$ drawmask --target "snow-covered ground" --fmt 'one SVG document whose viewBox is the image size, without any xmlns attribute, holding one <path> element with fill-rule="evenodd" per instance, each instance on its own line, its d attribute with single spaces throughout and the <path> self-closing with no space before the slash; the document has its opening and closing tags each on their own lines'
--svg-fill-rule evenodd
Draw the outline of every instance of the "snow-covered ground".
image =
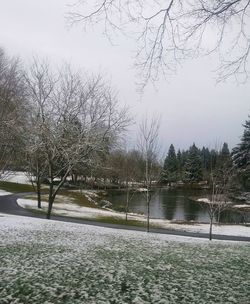
<svg viewBox="0 0 250 304">
<path fill-rule="evenodd" d="M 250 204 L 240 204 L 238 205 L 234 205 L 233 208 L 238 209 L 246 209 L 250 210 Z"/>
<path fill-rule="evenodd" d="M 90 225 L 78 224 L 66 222 L 62 222 L 51 220 L 12 215 L 0 213 L 0 234 L 5 232 L 7 233 L 11 232 L 12 238 L 5 239 L 5 243 L 15 243 L 18 239 L 20 242 L 20 235 L 13 233 L 13 231 L 27 232 L 27 235 L 33 231 L 45 231 L 56 230 L 63 233 L 67 232 L 76 233 L 77 238 L 67 240 L 65 245 L 70 245 L 77 246 L 78 243 L 81 248 L 88 247 L 89 243 L 93 243 L 96 245 L 106 245 L 105 236 L 109 236 L 112 238 L 119 238 L 124 236 L 124 238 L 133 239 L 135 238 L 139 241 L 146 240 L 159 242 L 170 241 L 184 242 L 191 243 L 195 242 L 202 243 L 208 243 L 208 240 L 199 238 L 193 238 L 181 236 L 175 236 L 160 234 L 154 234 L 137 231 L 98 227 Z M 82 232 L 86 237 L 84 244 L 80 244 L 78 239 Z M 29 242 L 29 238 L 26 236 L 23 240 L 24 243 Z M 53 240 L 56 244 L 58 240 Z M 219 243 L 222 241 L 216 241 L 215 242 Z M 61 245 L 61 242 L 57 243 Z"/>
<path fill-rule="evenodd" d="M 55 203 L 53 206 L 52 213 L 55 215 L 60 215 L 80 218 L 93 219 L 97 220 L 103 217 L 107 217 L 121 219 L 125 219 L 125 215 L 124 213 L 107 210 L 103 209 L 84 207 L 79 206 L 71 202 L 67 203 L 65 199 L 64 203 Z M 192 232 L 208 233 L 209 229 L 209 224 L 196 224 L 198 223 L 182 224 L 174 223 L 167 220 L 161 219 L 151 219 L 150 221 L 151 225 L 162 228 L 169 229 Z M 224 235 L 245 236 L 250 237 L 250 227 L 245 226 L 241 225 L 213 225 L 213 233 L 216 234 Z M 37 203 L 35 200 L 23 199 L 18 199 L 17 201 L 20 206 L 24 208 L 32 209 L 37 210 Z M 128 218 L 131 220 L 135 220 L 143 222 L 146 222 L 146 217 L 141 215 L 135 214 L 129 214 Z M 42 201 L 42 207 L 45 212 L 48 207 L 48 203 Z"/>
<path fill-rule="evenodd" d="M 3 176 L 3 180 L 9 182 L 23 184 L 31 184 L 30 180 L 26 172 L 16 171 L 8 171 L 10 172 L 5 172 L 7 173 Z"/>
<path fill-rule="evenodd" d="M 213 203 L 210 199 L 206 198 L 200 198 L 196 201 L 201 202 L 203 202 L 209 204 L 215 204 L 213 205 L 217 204 L 220 205 L 218 204 L 222 204 L 222 202 L 218 201 L 213 201 Z M 223 202 L 224 205 L 225 204 L 230 205 L 233 203 L 230 201 L 226 201 L 228 202 Z"/>
<path fill-rule="evenodd" d="M 155 304 L 163 304 L 190 303 L 194 304 L 219 303 L 249 303 L 250 292 L 249 287 L 250 247 L 248 243 L 217 241 L 209 242 L 208 240 L 121 230 L 32 218 L 13 216 L 0 214 L 0 303 L 15 303 L 50 304 L 54 303 L 95 304 L 114 303 Z"/>
<path fill-rule="evenodd" d="M 94 219 L 92 218 L 105 217 L 120 217 L 118 218 L 124 217 L 124 214 L 113 211 L 110 211 L 103 209 L 86 207 L 80 206 L 74 203 L 69 201 L 70 200 L 68 197 L 63 200 L 68 200 L 68 202 L 56 203 L 53 206 L 52 213 L 55 215 L 60 215 L 74 217 L 84 217 Z M 26 208 L 36 210 L 37 208 L 37 203 L 35 200 L 29 199 L 18 199 L 17 201 L 18 205 L 24 208 Z M 43 201 L 42 204 L 42 210 L 47 211 L 48 207 L 48 203 Z"/>
<path fill-rule="evenodd" d="M 1 190 L 0 188 L 0 196 L 3 196 L 13 194 L 4 190 Z"/>
</svg>

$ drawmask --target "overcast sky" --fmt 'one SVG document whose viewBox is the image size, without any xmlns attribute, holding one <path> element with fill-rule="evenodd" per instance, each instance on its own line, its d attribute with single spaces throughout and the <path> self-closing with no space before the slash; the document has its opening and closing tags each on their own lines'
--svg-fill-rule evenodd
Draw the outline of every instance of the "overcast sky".
<svg viewBox="0 0 250 304">
<path fill-rule="evenodd" d="M 78 68 L 82 68 L 94 73 L 102 72 L 118 91 L 121 103 L 129 105 L 136 120 L 139 121 L 145 114 L 161 116 L 161 129 L 160 133 L 163 149 L 167 149 L 172 142 L 176 148 L 188 148 L 194 141 L 199 148 L 204 145 L 212 148 L 217 144 L 228 142 L 231 148 L 238 143 L 243 131 L 242 125 L 250 112 L 250 83 L 238 86 L 231 82 L 224 84 L 216 85 L 214 70 L 216 66 L 216 58 L 206 58 L 186 62 L 179 71 L 177 75 L 166 80 L 162 80 L 157 83 L 157 90 L 148 85 L 141 99 L 136 90 L 136 73 L 133 67 L 133 53 L 135 46 L 132 41 L 123 37 L 118 37 L 115 46 L 110 44 L 107 40 L 98 30 L 86 32 L 79 26 L 72 28 L 66 27 L 65 14 L 67 10 L 66 3 L 72 3 L 72 0 L 45 0 L 41 1 L 27 0 L 2 0 L 0 14 L 0 46 L 4 48 L 9 55 L 19 55 L 23 60 L 28 62 L 34 54 L 45 57 L 58 64 L 62 61 L 66 61 Z M 135 136 L 131 131 L 131 138 Z"/>
</svg>

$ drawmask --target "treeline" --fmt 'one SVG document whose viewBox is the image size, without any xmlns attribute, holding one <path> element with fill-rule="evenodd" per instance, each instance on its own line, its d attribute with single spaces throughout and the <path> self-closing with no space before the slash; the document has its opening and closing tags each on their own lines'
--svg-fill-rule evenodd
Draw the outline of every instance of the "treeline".
<svg viewBox="0 0 250 304">
<path fill-rule="evenodd" d="M 230 152 L 227 143 L 224 143 L 221 149 L 217 150 L 204 147 L 200 149 L 196 147 L 195 142 L 188 150 L 176 151 L 172 143 L 169 148 L 168 153 L 164 161 L 163 169 L 161 173 L 161 182 L 171 185 L 171 183 L 175 183 L 179 181 L 192 183 L 193 182 L 208 181 L 209 183 L 211 172 L 215 171 L 223 168 L 232 166 L 232 161 Z"/>
<path fill-rule="evenodd" d="M 145 157 L 142 152 L 138 149 L 134 149 L 128 150 L 119 148 L 115 148 L 102 156 L 102 158 L 95 162 L 95 166 L 89 166 L 89 168 L 85 168 L 84 171 L 78 171 L 78 178 L 83 176 L 86 183 L 93 187 L 100 187 L 104 188 L 109 187 L 115 188 L 127 187 L 129 183 L 129 187 L 135 187 L 139 185 L 145 186 L 146 182 L 145 173 Z M 150 158 L 150 166 L 149 171 L 151 183 L 158 183 L 161 170 L 161 164 L 158 159 L 156 154 L 154 157 Z M 83 182 L 80 179 L 79 182 Z"/>
</svg>

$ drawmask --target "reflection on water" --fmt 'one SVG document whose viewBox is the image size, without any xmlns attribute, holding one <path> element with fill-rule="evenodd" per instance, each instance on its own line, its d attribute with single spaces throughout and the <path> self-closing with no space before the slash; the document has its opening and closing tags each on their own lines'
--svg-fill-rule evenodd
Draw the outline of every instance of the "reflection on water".
<svg viewBox="0 0 250 304">
<path fill-rule="evenodd" d="M 152 198 L 150 204 L 150 217 L 153 218 L 173 220 L 198 221 L 199 222 L 208 222 L 209 218 L 206 210 L 198 203 L 190 199 L 190 197 L 205 197 L 207 193 L 206 190 L 190 190 L 172 189 L 160 188 L 152 192 Z M 135 193 L 132 198 L 130 204 L 129 212 L 132 212 L 142 214 L 146 214 L 147 210 L 145 194 L 141 193 Z M 113 205 L 115 207 L 125 207 L 126 203 L 126 194 L 111 190 L 107 198 Z M 230 222 L 237 223 L 242 221 L 240 215 L 232 212 L 226 211 L 221 216 L 221 222 Z"/>
</svg>

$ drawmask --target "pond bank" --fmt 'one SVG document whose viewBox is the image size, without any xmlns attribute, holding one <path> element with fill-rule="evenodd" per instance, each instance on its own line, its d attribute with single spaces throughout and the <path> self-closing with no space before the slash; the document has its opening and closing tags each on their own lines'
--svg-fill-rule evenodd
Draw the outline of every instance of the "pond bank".
<svg viewBox="0 0 250 304">
<path fill-rule="evenodd" d="M 73 203 L 56 203 L 53 208 L 53 215 L 65 216 L 77 218 L 82 219 L 87 219 L 99 221 L 112 222 L 119 224 L 125 224 L 125 214 L 120 212 L 95 208 L 81 207 Z M 209 224 L 191 222 L 187 223 L 181 222 L 177 222 L 161 219 L 150 219 L 150 224 L 152 228 L 161 228 L 176 231 L 190 232 L 197 233 L 208 233 L 209 229 Z M 248 226 L 238 225 L 214 225 L 213 232 L 214 234 L 250 237 L 250 229 Z M 146 217 L 142 215 L 130 214 L 128 216 L 128 224 L 133 224 L 137 223 L 139 227 L 140 226 L 146 226 Z M 37 207 L 37 203 L 35 200 L 21 199 L 17 199 L 18 205 L 29 210 L 38 211 Z M 46 213 L 47 207 L 47 203 L 42 201 L 42 212 Z"/>
</svg>

